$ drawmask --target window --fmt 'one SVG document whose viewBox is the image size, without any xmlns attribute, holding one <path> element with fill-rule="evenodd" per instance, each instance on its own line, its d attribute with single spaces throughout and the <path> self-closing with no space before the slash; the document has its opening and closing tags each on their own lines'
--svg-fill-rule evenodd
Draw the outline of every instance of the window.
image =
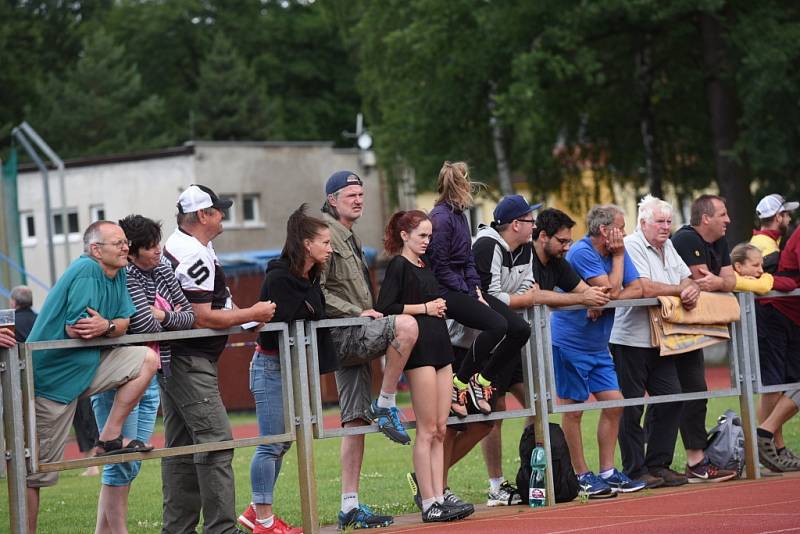
<svg viewBox="0 0 800 534">
<path fill-rule="evenodd" d="M 95 222 L 101 220 L 106 220 L 105 214 L 105 210 L 103 205 L 94 205 L 90 207 L 90 222 Z"/>
<path fill-rule="evenodd" d="M 226 226 L 232 226 L 237 224 L 236 211 L 236 196 L 228 194 L 223 194 L 218 197 L 223 200 L 229 200 L 233 201 L 233 205 L 227 209 L 221 210 L 223 214 L 223 224 Z"/>
<path fill-rule="evenodd" d="M 260 196 L 257 194 L 248 194 L 243 195 L 242 208 L 242 218 L 244 225 L 261 225 L 259 205 L 260 207 Z"/>
<path fill-rule="evenodd" d="M 67 208 L 66 230 L 70 241 L 75 241 L 81 238 L 79 227 L 79 222 L 77 209 L 73 208 Z M 62 211 L 60 208 L 54 208 L 53 217 L 53 242 L 63 242 L 64 238 L 65 228 Z"/>
<path fill-rule="evenodd" d="M 31 246 L 35 245 L 37 241 L 36 236 L 35 220 L 32 212 L 22 212 L 20 215 L 20 229 L 22 244 L 24 246 Z"/>
</svg>

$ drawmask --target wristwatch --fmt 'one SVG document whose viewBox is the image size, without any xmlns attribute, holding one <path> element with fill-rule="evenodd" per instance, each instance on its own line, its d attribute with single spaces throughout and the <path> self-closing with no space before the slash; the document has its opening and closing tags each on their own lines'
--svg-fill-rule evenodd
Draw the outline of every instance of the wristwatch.
<svg viewBox="0 0 800 534">
<path fill-rule="evenodd" d="M 109 336 L 116 331 L 116 324 L 112 320 L 108 320 L 108 327 L 104 335 Z"/>
</svg>

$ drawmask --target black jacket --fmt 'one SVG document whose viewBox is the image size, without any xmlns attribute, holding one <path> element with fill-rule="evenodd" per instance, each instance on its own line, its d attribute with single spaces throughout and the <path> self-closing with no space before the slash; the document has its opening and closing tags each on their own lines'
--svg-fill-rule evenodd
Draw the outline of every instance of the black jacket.
<svg viewBox="0 0 800 534">
<path fill-rule="evenodd" d="M 269 262 L 259 300 L 265 301 L 270 300 L 276 304 L 276 310 L 272 322 L 289 322 L 297 320 L 318 320 L 325 319 L 325 300 L 317 278 L 310 280 L 293 275 L 289 270 L 287 261 L 282 257 Z M 319 351 L 318 359 L 321 374 L 336 370 L 338 361 L 328 329 L 320 329 L 317 333 Z M 266 350 L 278 350 L 279 333 L 275 332 L 262 332 L 259 336 L 259 344 Z"/>
</svg>

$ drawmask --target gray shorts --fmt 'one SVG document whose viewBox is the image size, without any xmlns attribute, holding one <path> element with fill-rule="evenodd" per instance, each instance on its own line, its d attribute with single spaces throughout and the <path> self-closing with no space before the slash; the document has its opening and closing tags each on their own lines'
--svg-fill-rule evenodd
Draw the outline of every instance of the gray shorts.
<svg viewBox="0 0 800 534">
<path fill-rule="evenodd" d="M 795 390 L 791 391 L 788 391 L 784 393 L 784 394 L 792 400 L 799 409 L 800 407 L 800 390 Z"/>
<path fill-rule="evenodd" d="M 342 423 L 364 418 L 364 414 L 369 407 L 371 400 L 371 372 L 369 362 L 374 359 L 383 356 L 395 337 L 395 316 L 380 318 L 363 325 L 335 328 L 331 329 L 332 340 L 337 350 L 340 368 L 335 374 L 338 392 Z"/>
<path fill-rule="evenodd" d="M 65 405 L 36 395 L 35 400 L 36 426 L 39 448 L 39 463 L 59 462 L 63 459 L 64 448 L 76 409 L 77 399 Z M 101 351 L 100 362 L 90 386 L 79 396 L 87 397 L 93 394 L 115 389 L 138 377 L 149 348 L 141 346 L 125 346 Z M 55 485 L 58 478 L 59 472 L 39 473 L 28 475 L 27 487 L 43 487 Z"/>
</svg>

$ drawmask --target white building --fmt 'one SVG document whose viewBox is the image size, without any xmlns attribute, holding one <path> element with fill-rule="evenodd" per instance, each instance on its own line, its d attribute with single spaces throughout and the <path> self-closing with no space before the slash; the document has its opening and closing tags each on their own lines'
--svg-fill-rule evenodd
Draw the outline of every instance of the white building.
<svg viewBox="0 0 800 534">
<path fill-rule="evenodd" d="M 179 147 L 132 155 L 88 158 L 66 162 L 65 176 L 67 217 L 66 226 L 62 219 L 58 172 L 49 172 L 50 195 L 54 226 L 54 256 L 57 276 L 62 273 L 67 263 L 64 247 L 68 247 L 70 261 L 82 254 L 82 233 L 91 222 L 101 219 L 117 220 L 127 215 L 136 213 L 161 221 L 165 240 L 175 227 L 176 201 L 180 192 L 192 183 L 207 185 L 219 195 L 232 198 L 234 202 L 224 226 L 225 232 L 213 242 L 219 253 L 259 249 L 278 249 L 283 245 L 287 217 L 302 203 L 307 202 L 309 214 L 318 214 L 324 199 L 324 183 L 333 171 L 345 169 L 356 171 L 365 182 L 367 197 L 364 214 L 357 226 L 357 232 L 367 246 L 381 249 L 385 221 L 383 188 L 377 169 L 362 167 L 362 153 L 355 149 L 337 149 L 329 142 L 209 142 L 199 141 Z M 50 285 L 49 262 L 42 175 L 32 164 L 19 168 L 18 189 L 21 234 L 26 271 Z M 34 290 L 35 308 L 44 301 L 45 289 L 29 281 Z"/>
</svg>

